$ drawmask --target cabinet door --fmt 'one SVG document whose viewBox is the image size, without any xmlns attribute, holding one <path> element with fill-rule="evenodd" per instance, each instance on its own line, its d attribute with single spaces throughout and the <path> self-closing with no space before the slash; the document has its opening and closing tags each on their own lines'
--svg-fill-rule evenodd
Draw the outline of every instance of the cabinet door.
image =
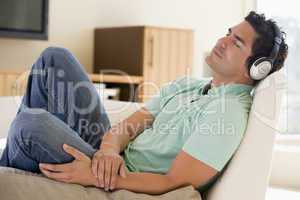
<svg viewBox="0 0 300 200">
<path fill-rule="evenodd" d="M 176 79 L 177 77 L 186 75 L 189 73 L 189 69 L 192 67 L 193 51 L 193 37 L 193 32 L 189 30 L 177 29 L 158 28 L 152 27 L 148 27 L 145 29 L 144 52 L 144 68 L 143 73 L 144 79 L 144 83 L 142 87 L 142 100 L 146 100 L 150 98 L 157 93 L 162 86 L 167 83 Z"/>
<path fill-rule="evenodd" d="M 193 37 L 193 31 L 189 30 L 180 30 L 182 31 L 178 31 L 177 36 L 178 49 L 176 57 L 177 57 L 176 70 L 175 77 L 177 77 L 183 75 L 191 75 L 191 71 L 193 66 L 193 51 L 194 47 L 193 42 L 194 42 Z"/>
<path fill-rule="evenodd" d="M 142 95 L 141 100 L 144 101 L 150 98 L 154 95 L 158 93 L 162 85 L 170 80 L 169 75 L 168 67 L 169 63 L 169 44 L 168 37 L 169 37 L 168 33 L 165 29 L 153 27 L 145 27 L 144 54 L 144 63 L 143 74 L 144 82 L 142 86 Z"/>
<path fill-rule="evenodd" d="M 141 84 L 139 89 L 138 91 L 139 95 L 139 99 L 140 101 L 144 101 L 152 97 L 157 91 L 157 73 L 155 65 L 157 65 L 157 50 L 158 50 L 157 46 L 157 42 L 158 42 L 156 33 L 154 29 L 146 27 L 144 31 L 144 47 L 143 62 L 144 60 L 143 67 L 143 84 Z"/>
</svg>

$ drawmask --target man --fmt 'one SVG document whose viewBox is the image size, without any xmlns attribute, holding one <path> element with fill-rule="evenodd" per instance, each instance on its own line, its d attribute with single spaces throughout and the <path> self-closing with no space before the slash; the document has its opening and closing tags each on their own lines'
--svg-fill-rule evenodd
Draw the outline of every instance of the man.
<svg viewBox="0 0 300 200">
<path fill-rule="evenodd" d="M 26 93 L 18 113 L 11 126 L 7 144 L 1 160 L 1 165 L 14 167 L 35 172 L 41 172 L 46 176 L 58 181 L 99 187 L 106 190 L 123 189 L 150 194 L 160 194 L 187 185 L 192 185 L 202 192 L 222 172 L 241 142 L 247 125 L 247 121 L 252 99 L 250 93 L 253 87 L 259 80 L 281 68 L 287 55 L 287 46 L 284 39 L 276 30 L 274 21 L 268 20 L 252 11 L 241 23 L 229 29 L 227 35 L 219 39 L 206 61 L 213 71 L 213 77 L 212 81 L 181 78 L 163 87 L 158 95 L 146 103 L 145 106 L 120 123 L 110 128 L 110 123 L 95 91 L 77 60 L 67 50 L 59 48 L 49 48 L 44 51 L 41 56 L 33 66 Z M 273 65 L 268 69 L 268 63 Z M 261 69 L 255 70 L 258 65 Z"/>
</svg>

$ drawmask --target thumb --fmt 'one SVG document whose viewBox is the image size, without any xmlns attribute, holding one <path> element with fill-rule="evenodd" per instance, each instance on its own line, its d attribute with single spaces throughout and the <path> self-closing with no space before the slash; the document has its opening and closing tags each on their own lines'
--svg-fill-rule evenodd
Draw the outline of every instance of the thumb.
<svg viewBox="0 0 300 200">
<path fill-rule="evenodd" d="M 86 158 L 86 155 L 73 147 L 70 146 L 66 144 L 64 144 L 63 147 L 64 151 L 72 156 L 77 160 L 82 160 Z"/>
<path fill-rule="evenodd" d="M 120 174 L 122 178 L 126 178 L 127 176 L 127 172 L 126 167 L 124 162 L 122 162 L 120 169 Z"/>
</svg>

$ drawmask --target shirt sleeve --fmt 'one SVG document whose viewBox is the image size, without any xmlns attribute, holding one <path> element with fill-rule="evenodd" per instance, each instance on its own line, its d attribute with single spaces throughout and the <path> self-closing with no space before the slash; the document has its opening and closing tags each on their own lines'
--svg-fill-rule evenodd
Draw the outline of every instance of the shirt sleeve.
<svg viewBox="0 0 300 200">
<path fill-rule="evenodd" d="M 248 110 L 242 107 L 244 106 L 236 100 L 232 99 L 226 99 L 224 100 L 216 100 L 209 103 L 201 113 L 194 117 L 194 121 L 191 130 L 191 134 L 183 146 L 183 150 L 190 155 L 218 171 L 221 171 L 237 149 L 243 137 L 247 125 L 248 117 Z"/>
<path fill-rule="evenodd" d="M 170 99 L 178 92 L 183 88 L 185 81 L 186 83 L 187 77 L 185 76 L 183 77 L 177 78 L 177 79 L 164 85 L 154 97 L 145 102 L 144 106 L 155 118 Z"/>
</svg>

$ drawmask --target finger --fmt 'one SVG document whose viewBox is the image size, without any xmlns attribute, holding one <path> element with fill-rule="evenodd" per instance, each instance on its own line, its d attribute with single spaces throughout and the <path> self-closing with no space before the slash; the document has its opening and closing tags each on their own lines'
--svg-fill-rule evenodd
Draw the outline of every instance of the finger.
<svg viewBox="0 0 300 200">
<path fill-rule="evenodd" d="M 120 173 L 121 177 L 126 178 L 127 176 L 127 171 L 124 160 L 121 164 L 120 169 Z"/>
<path fill-rule="evenodd" d="M 104 182 L 105 186 L 104 186 L 106 191 L 108 191 L 111 177 L 112 166 L 112 162 L 111 160 L 107 160 L 109 161 L 105 162 L 105 171 Z"/>
<path fill-rule="evenodd" d="M 89 157 L 86 156 L 86 155 L 73 147 L 70 146 L 66 144 L 65 145 L 64 143 L 63 148 L 65 151 L 66 152 L 75 158 L 75 159 L 79 160 L 83 160 Z"/>
<path fill-rule="evenodd" d="M 98 163 L 99 163 L 98 159 L 94 156 L 92 162 L 92 172 L 95 177 L 99 176 L 98 175 Z"/>
<path fill-rule="evenodd" d="M 98 163 L 98 179 L 100 187 L 102 187 L 103 189 L 104 185 L 104 179 L 105 173 L 104 168 L 105 164 L 105 160 L 104 159 L 99 162 Z"/>
<path fill-rule="evenodd" d="M 62 164 L 50 164 L 40 163 L 39 165 L 40 169 L 44 169 L 56 172 L 65 172 L 70 171 L 72 163 Z"/>
<path fill-rule="evenodd" d="M 62 180 L 66 181 L 71 179 L 70 175 L 66 173 L 64 173 L 52 172 L 45 169 L 42 169 L 41 171 L 43 174 L 49 178 L 62 181 Z"/>
<path fill-rule="evenodd" d="M 113 162 L 112 165 L 111 176 L 110 185 L 110 189 L 113 190 L 115 188 L 116 178 L 118 174 L 118 170 L 121 164 L 120 162 Z"/>
</svg>

